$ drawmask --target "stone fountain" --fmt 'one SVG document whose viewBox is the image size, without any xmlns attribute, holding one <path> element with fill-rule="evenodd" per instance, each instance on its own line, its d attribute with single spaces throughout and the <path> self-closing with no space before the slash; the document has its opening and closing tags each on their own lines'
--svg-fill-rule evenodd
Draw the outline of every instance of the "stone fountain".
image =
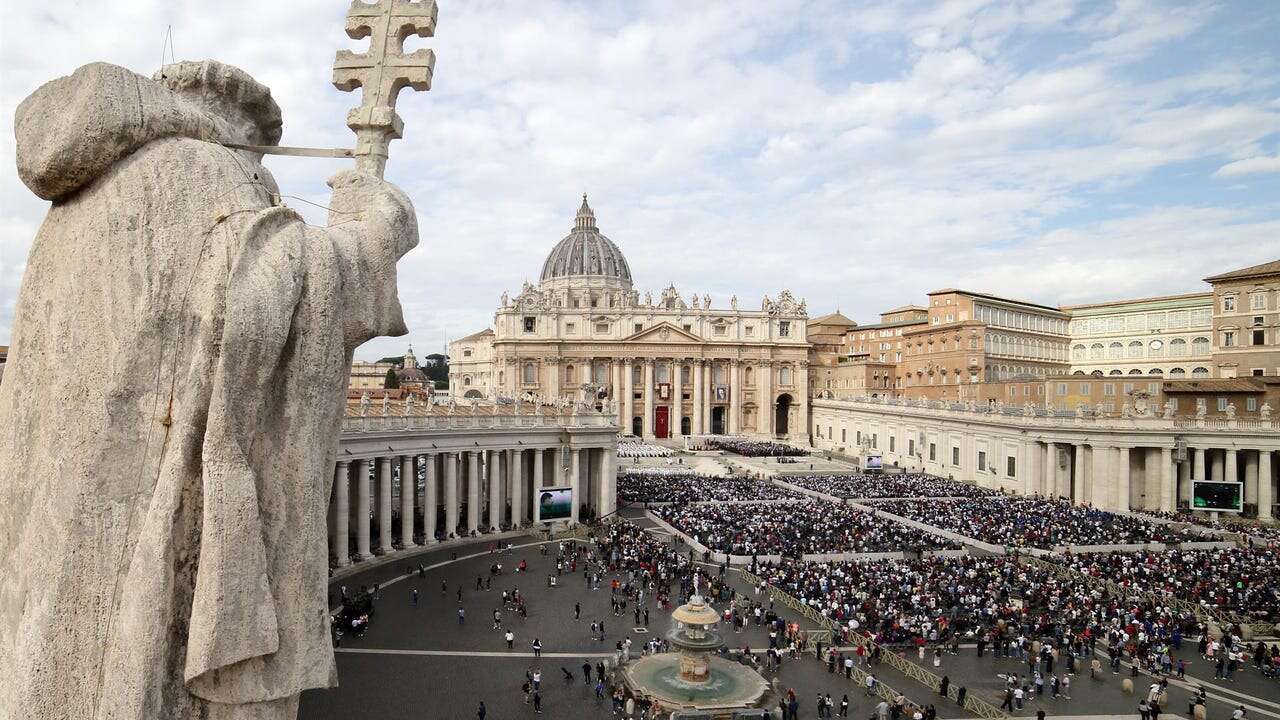
<svg viewBox="0 0 1280 720">
<path fill-rule="evenodd" d="M 679 607 L 672 613 L 673 626 L 666 636 L 676 651 L 643 657 L 626 665 L 622 670 L 623 681 L 633 694 L 646 697 L 666 710 L 696 710 L 710 713 L 714 717 L 732 718 L 733 711 L 764 707 L 769 698 L 770 686 L 755 670 L 715 654 L 725 643 L 714 627 L 720 616 L 695 589 L 695 593 L 686 604 Z"/>
</svg>

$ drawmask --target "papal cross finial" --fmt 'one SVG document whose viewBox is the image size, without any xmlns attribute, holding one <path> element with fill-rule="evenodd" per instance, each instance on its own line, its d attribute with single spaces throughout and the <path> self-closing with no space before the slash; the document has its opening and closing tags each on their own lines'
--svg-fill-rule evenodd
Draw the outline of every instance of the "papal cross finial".
<svg viewBox="0 0 1280 720">
<path fill-rule="evenodd" d="M 402 137 L 403 121 L 394 111 L 398 93 L 406 85 L 418 91 L 430 90 L 435 58 L 432 49 L 421 49 L 409 54 L 403 53 L 403 43 L 409 36 L 430 37 L 434 35 L 437 16 L 436 0 L 378 0 L 372 4 L 357 0 L 353 0 L 346 19 L 346 34 L 353 39 L 371 38 L 368 51 L 362 54 L 344 50 L 337 51 L 333 75 L 334 86 L 345 92 L 363 88 L 361 104 L 348 113 L 347 124 L 357 135 L 356 160 L 359 171 L 382 177 L 390 140 Z"/>
</svg>

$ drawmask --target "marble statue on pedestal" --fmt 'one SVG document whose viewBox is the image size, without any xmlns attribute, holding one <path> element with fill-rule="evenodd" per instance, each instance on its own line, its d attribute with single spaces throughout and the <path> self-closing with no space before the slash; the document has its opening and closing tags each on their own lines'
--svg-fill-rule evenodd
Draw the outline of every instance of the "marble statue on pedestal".
<svg viewBox="0 0 1280 720">
<path fill-rule="evenodd" d="M 52 203 L 30 251 L 17 303 L 0 407 L 0 716 L 45 719 L 293 719 L 301 690 L 336 685 L 327 606 L 326 512 L 353 349 L 373 337 L 407 333 L 396 290 L 396 262 L 419 241 L 409 198 L 373 173 L 344 170 L 330 179 L 329 227 L 310 226 L 281 202 L 281 192 L 257 152 L 229 145 L 267 147 L 279 143 L 282 116 L 268 89 L 237 68 L 207 61 L 168 65 L 152 80 L 113 65 L 93 63 L 40 87 L 18 107 L 15 122 L 17 172 L 29 189 Z"/>
</svg>

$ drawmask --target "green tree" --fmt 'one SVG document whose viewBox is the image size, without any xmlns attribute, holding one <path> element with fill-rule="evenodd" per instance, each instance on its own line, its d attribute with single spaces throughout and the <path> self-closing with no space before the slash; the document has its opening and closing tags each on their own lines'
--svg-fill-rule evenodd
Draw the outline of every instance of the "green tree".
<svg viewBox="0 0 1280 720">
<path fill-rule="evenodd" d="M 388 370 L 385 377 L 384 386 L 385 389 L 397 389 L 400 387 L 397 375 L 394 368 Z"/>
</svg>

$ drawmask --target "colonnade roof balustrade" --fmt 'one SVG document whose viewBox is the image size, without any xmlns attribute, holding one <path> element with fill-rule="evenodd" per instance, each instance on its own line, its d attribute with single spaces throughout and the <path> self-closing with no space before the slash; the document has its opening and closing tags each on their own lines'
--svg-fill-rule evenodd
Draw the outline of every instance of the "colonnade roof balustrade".
<svg viewBox="0 0 1280 720">
<path fill-rule="evenodd" d="M 372 403 L 364 405 L 349 402 L 343 419 L 342 434 L 344 439 L 367 433 L 395 431 L 539 429 L 580 428 L 617 429 L 616 411 L 608 402 L 599 410 L 587 403 L 566 401 L 555 403 L 501 399 L 496 401 L 438 404 L 417 404 L 397 401 L 384 404 Z"/>
</svg>

